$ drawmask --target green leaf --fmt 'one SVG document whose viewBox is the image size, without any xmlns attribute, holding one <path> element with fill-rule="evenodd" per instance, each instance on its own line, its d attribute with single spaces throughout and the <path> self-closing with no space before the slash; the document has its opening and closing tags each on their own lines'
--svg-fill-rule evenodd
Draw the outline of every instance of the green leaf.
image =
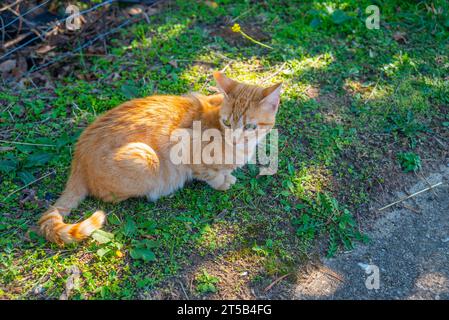
<svg viewBox="0 0 449 320">
<path fill-rule="evenodd" d="M 43 239 L 37 232 L 31 231 L 30 230 L 29 235 L 30 239 L 33 240 L 37 240 L 42 238 Z"/>
<path fill-rule="evenodd" d="M 320 18 L 318 17 L 316 17 L 311 21 L 310 26 L 315 29 L 319 27 L 320 26 L 322 22 Z"/>
<path fill-rule="evenodd" d="M 65 131 L 58 139 L 56 142 L 56 146 L 58 149 L 63 147 L 68 144 L 71 143 L 72 139 Z"/>
<path fill-rule="evenodd" d="M 335 10 L 332 15 L 332 21 L 336 24 L 341 24 L 348 20 L 349 18 L 344 11 L 340 10 Z"/>
<path fill-rule="evenodd" d="M 131 99 L 137 97 L 139 94 L 139 88 L 133 85 L 122 85 L 121 90 L 121 91 L 126 98 Z"/>
<path fill-rule="evenodd" d="M 111 224 L 116 225 L 120 225 L 121 223 L 121 222 L 117 215 L 115 214 L 110 214 L 108 217 L 108 222 Z"/>
<path fill-rule="evenodd" d="M 150 262 L 155 260 L 156 258 L 154 252 L 149 249 L 143 248 L 135 248 L 130 251 L 130 254 L 133 259 L 141 259 L 145 261 L 146 262 Z"/>
<path fill-rule="evenodd" d="M 154 248 L 159 246 L 159 243 L 157 241 L 148 239 L 145 239 L 141 242 L 146 248 L 151 249 L 149 248 Z"/>
<path fill-rule="evenodd" d="M 11 109 L 14 114 L 20 117 L 24 115 L 25 111 L 25 110 L 24 106 L 17 104 Z"/>
<path fill-rule="evenodd" d="M 101 244 L 107 243 L 113 240 L 114 236 L 112 233 L 106 232 L 102 230 L 96 230 L 96 231 L 92 233 L 92 238 L 94 239 Z"/>
<path fill-rule="evenodd" d="M 157 225 L 155 221 L 149 220 L 147 221 L 145 221 L 142 225 L 141 223 L 140 228 L 144 228 L 147 233 L 151 233 L 156 229 Z"/>
<path fill-rule="evenodd" d="M 109 293 L 110 291 L 108 287 L 104 286 L 102 286 L 99 290 L 100 294 L 103 299 L 109 297 Z"/>
<path fill-rule="evenodd" d="M 111 249 L 109 248 L 101 248 L 97 250 L 97 255 L 101 257 L 102 257 L 111 251 Z"/>
<path fill-rule="evenodd" d="M 22 171 L 18 173 L 18 177 L 25 185 L 29 183 L 30 183 L 36 179 L 30 172 L 24 171 Z"/>
<path fill-rule="evenodd" d="M 53 155 L 48 153 L 41 153 L 39 154 L 33 154 L 28 157 L 24 166 L 26 168 L 41 166 L 42 166 L 49 162 L 53 157 Z"/>
<path fill-rule="evenodd" d="M 124 226 L 124 233 L 126 236 L 130 236 L 134 235 L 137 230 L 137 226 L 135 222 L 130 218 L 128 218 Z"/>
<path fill-rule="evenodd" d="M 17 162 L 12 160 L 0 160 L 0 172 L 2 172 L 7 173 L 15 170 L 17 165 Z"/>
<path fill-rule="evenodd" d="M 48 137 L 38 137 L 40 138 L 35 138 L 34 141 L 35 142 L 39 144 L 53 145 L 54 143 L 53 139 Z"/>
<path fill-rule="evenodd" d="M 36 146 L 28 145 L 15 145 L 16 149 L 24 153 L 29 153 L 35 150 L 36 150 L 37 147 Z"/>
</svg>

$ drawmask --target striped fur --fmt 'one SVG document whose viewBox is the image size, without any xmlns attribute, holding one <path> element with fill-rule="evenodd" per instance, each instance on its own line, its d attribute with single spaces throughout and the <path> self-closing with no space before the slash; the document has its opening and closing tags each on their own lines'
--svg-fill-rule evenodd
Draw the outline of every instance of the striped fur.
<svg viewBox="0 0 449 320">
<path fill-rule="evenodd" d="M 105 219 L 105 215 L 103 211 L 97 211 L 90 217 L 79 223 L 73 224 L 65 224 L 62 217 L 57 208 L 54 208 L 44 213 L 39 222 L 41 232 L 49 241 L 54 242 L 60 245 L 67 243 L 77 242 L 85 239 L 90 236 L 92 232 L 102 227 Z"/>
</svg>

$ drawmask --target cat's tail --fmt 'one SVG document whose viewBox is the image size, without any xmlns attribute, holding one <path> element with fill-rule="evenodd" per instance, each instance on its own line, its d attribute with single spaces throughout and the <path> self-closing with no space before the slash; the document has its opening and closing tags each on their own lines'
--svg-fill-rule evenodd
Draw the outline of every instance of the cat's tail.
<svg viewBox="0 0 449 320">
<path fill-rule="evenodd" d="M 69 214 L 72 209 L 76 208 L 81 201 L 87 196 L 87 189 L 80 175 L 74 169 L 68 181 L 66 188 L 61 196 L 52 207 L 43 214 L 38 223 L 41 234 L 48 240 L 56 243 L 62 246 L 66 243 L 77 242 L 87 238 L 96 230 L 102 227 L 105 220 L 105 215 L 103 211 L 97 211 L 87 219 L 75 224 L 67 224 L 63 222 L 63 217 Z"/>
</svg>

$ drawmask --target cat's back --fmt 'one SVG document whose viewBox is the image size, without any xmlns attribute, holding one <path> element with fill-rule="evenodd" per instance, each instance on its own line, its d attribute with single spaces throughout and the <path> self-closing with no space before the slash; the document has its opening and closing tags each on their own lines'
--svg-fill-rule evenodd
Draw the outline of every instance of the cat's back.
<svg viewBox="0 0 449 320">
<path fill-rule="evenodd" d="M 158 125 L 162 123 L 181 126 L 188 123 L 182 123 L 193 119 L 200 112 L 201 106 L 189 97 L 169 96 L 160 95 L 130 100 L 110 110 L 96 120 L 90 127 L 90 129 L 104 128 L 109 129 L 114 129 L 118 130 L 123 129 L 129 130 L 137 125 L 151 126 Z"/>
<path fill-rule="evenodd" d="M 192 122 L 200 116 L 201 108 L 201 104 L 190 97 L 186 96 L 185 97 L 164 95 L 157 95 L 144 98 L 133 99 L 122 104 L 108 111 L 95 120 L 92 124 L 87 127 L 81 136 L 77 145 L 78 149 L 81 145 L 102 142 L 104 145 L 109 139 L 119 144 L 123 140 L 131 141 L 135 138 L 139 139 L 143 135 L 147 137 L 168 135 L 174 130 L 178 128 L 185 128 L 190 127 Z"/>
</svg>

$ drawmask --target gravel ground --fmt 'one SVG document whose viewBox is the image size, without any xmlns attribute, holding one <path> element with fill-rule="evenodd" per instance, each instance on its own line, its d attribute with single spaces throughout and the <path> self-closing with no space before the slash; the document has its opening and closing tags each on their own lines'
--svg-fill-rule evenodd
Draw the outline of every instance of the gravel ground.
<svg viewBox="0 0 449 320">
<path fill-rule="evenodd" d="M 409 195 L 441 181 L 442 185 L 397 205 L 385 210 L 382 216 L 375 223 L 369 235 L 371 241 L 368 245 L 358 246 L 353 251 L 341 254 L 334 259 L 325 259 L 308 270 L 307 275 L 302 275 L 294 289 L 293 298 L 298 299 L 449 299 L 449 165 L 441 166 L 439 171 L 426 177 L 428 182 L 417 178 L 418 182 L 406 191 Z M 398 191 L 396 195 L 398 199 L 407 195 Z"/>
</svg>

